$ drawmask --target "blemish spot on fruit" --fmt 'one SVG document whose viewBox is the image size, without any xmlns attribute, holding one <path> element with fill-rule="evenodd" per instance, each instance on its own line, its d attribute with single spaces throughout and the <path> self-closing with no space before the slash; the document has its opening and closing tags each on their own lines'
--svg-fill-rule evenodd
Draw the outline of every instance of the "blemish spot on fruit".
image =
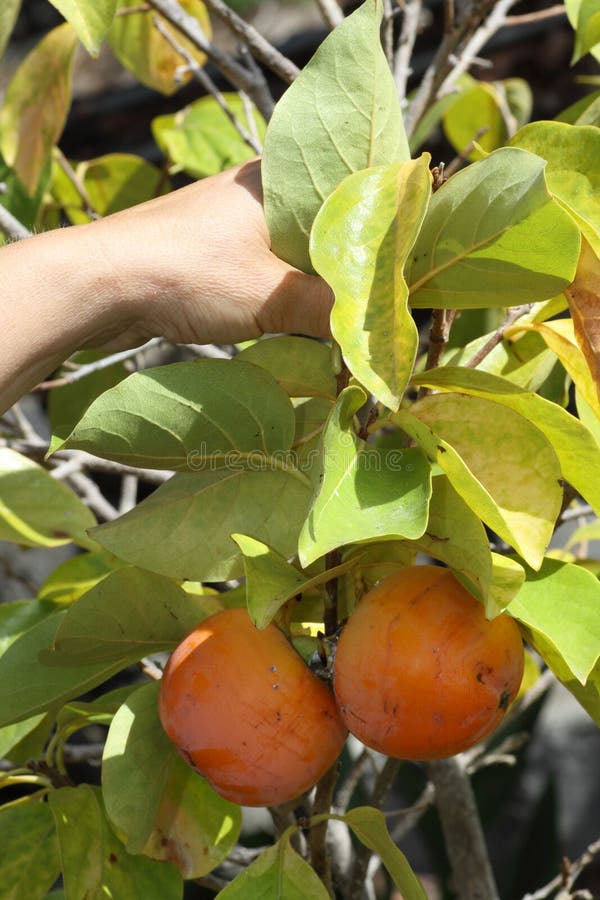
<svg viewBox="0 0 600 900">
<path fill-rule="evenodd" d="M 277 683 L 276 683 L 272 685 L 272 687 L 275 691 L 276 690 L 279 688 L 279 684 Z"/>
<path fill-rule="evenodd" d="M 506 711 L 510 701 L 510 693 L 506 690 L 502 692 L 498 705 L 501 710 Z"/>
<path fill-rule="evenodd" d="M 269 671 L 273 673 L 277 671 L 277 667 L 275 665 L 271 665 L 269 669 Z"/>
</svg>

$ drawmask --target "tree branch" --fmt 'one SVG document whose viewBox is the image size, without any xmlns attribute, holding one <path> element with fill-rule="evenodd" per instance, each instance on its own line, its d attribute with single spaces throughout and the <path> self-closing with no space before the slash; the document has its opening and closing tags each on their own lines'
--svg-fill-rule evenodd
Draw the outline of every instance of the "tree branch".
<svg viewBox="0 0 600 900">
<path fill-rule="evenodd" d="M 340 24 L 345 18 L 344 13 L 337 0 L 316 0 L 322 15 L 325 24 L 332 30 Z"/>
<path fill-rule="evenodd" d="M 244 142 L 259 156 L 262 152 L 262 146 L 249 133 L 234 113 L 212 79 L 180 42 L 178 42 L 164 25 L 159 16 L 155 16 L 153 20 L 154 27 L 186 62 L 185 69 L 190 71 L 208 93 L 213 96 L 219 106 L 228 118 Z"/>
<path fill-rule="evenodd" d="M 256 30 L 221 0 L 205 0 L 205 5 L 226 24 L 231 31 L 246 44 L 256 58 L 266 66 L 286 83 L 291 83 L 298 75 L 300 70 L 296 67 L 294 63 L 282 54 Z"/>
<path fill-rule="evenodd" d="M 410 63 L 421 20 L 422 0 L 407 0 L 404 6 L 402 27 L 396 51 L 393 70 L 396 87 L 402 110 L 406 105 L 406 100 L 408 80 L 412 72 Z"/>
<path fill-rule="evenodd" d="M 265 79 L 262 73 L 251 72 L 217 47 L 209 40 L 203 31 L 197 19 L 185 12 L 176 0 L 149 0 L 149 5 L 162 15 L 183 34 L 211 60 L 216 67 L 237 89 L 245 91 L 251 98 L 264 117 L 268 120 L 272 113 L 274 102 Z"/>
<path fill-rule="evenodd" d="M 454 886 L 460 900 L 500 900 L 495 882 L 469 777 L 457 757 L 429 762 L 426 768 L 435 789 L 437 807 L 444 835 L 446 848 L 453 872 Z"/>
<path fill-rule="evenodd" d="M 474 368 L 478 366 L 504 338 L 505 332 L 520 318 L 530 312 L 533 304 L 525 304 L 523 305 L 509 308 L 504 323 L 494 332 L 486 343 L 466 362 L 462 365 L 469 368 Z"/>
<path fill-rule="evenodd" d="M 565 870 L 545 886 L 532 893 L 526 894 L 522 900 L 544 900 L 558 888 L 563 888 L 563 890 L 557 898 L 561 897 L 565 900 L 571 896 L 571 889 L 585 868 L 591 864 L 600 853 L 600 839 L 588 845 L 584 852 L 575 862 L 571 863 L 567 860 L 565 866 Z"/>
<path fill-rule="evenodd" d="M 400 760 L 388 757 L 385 762 L 376 779 L 373 791 L 369 804 L 377 809 L 381 808 L 395 778 L 401 764 Z M 364 845 L 360 845 L 355 852 L 355 857 L 349 894 L 350 900 L 361 900 L 363 893 L 366 875 L 370 860 L 372 856 L 372 851 Z"/>
</svg>

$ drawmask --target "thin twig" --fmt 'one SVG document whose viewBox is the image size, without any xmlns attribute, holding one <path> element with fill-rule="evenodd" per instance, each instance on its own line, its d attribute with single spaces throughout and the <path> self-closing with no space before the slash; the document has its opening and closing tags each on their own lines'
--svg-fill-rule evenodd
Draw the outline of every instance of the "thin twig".
<svg viewBox="0 0 600 900">
<path fill-rule="evenodd" d="M 397 844 L 414 828 L 425 813 L 433 806 L 435 799 L 435 789 L 432 782 L 428 781 L 425 787 L 413 805 L 407 808 L 400 810 L 386 813 L 386 819 L 395 816 L 401 816 L 400 820 L 390 832 L 393 841 Z"/>
<path fill-rule="evenodd" d="M 118 511 L 104 496 L 94 481 L 90 478 L 81 472 L 72 472 L 67 476 L 67 480 L 85 504 L 98 516 L 102 519 L 109 521 L 116 519 L 119 515 Z"/>
<path fill-rule="evenodd" d="M 186 12 L 176 0 L 150 0 L 150 6 L 160 13 L 210 59 L 216 67 L 228 80 L 233 86 L 246 92 L 266 119 L 270 118 L 274 105 L 273 99 L 264 76 L 251 72 L 217 47 L 207 38 L 198 20 Z"/>
<path fill-rule="evenodd" d="M 188 51 L 171 33 L 165 26 L 159 16 L 153 16 L 153 24 L 156 29 L 182 58 L 186 61 L 185 69 L 191 72 L 208 94 L 212 95 L 219 106 L 225 114 L 242 139 L 258 156 L 262 151 L 261 144 L 256 142 L 237 117 L 214 82 Z"/>
<path fill-rule="evenodd" d="M 125 361 L 136 356 L 137 354 L 157 346 L 164 342 L 164 338 L 153 338 L 144 344 L 138 347 L 118 352 L 88 364 L 83 365 L 66 375 L 59 378 L 39 383 L 33 390 L 48 390 L 72 384 L 92 374 L 114 365 Z"/>
<path fill-rule="evenodd" d="M 138 476 L 133 474 L 125 474 L 121 481 L 121 487 L 118 510 L 121 516 L 132 509 L 136 506 L 137 500 L 139 481 Z"/>
<path fill-rule="evenodd" d="M 550 882 L 546 885 L 533 893 L 529 893 L 524 896 L 522 900 L 544 900 L 552 894 L 556 889 L 563 888 L 567 893 L 560 895 L 566 898 L 570 895 L 571 889 L 576 881 L 587 866 L 589 866 L 600 853 L 600 840 L 597 840 L 588 846 L 582 855 L 575 861 L 571 863 L 567 861 L 564 872 L 557 876 Z"/>
<path fill-rule="evenodd" d="M 560 522 L 563 523 L 575 519 L 589 517 L 596 514 L 593 509 L 589 504 L 582 504 L 574 507 L 564 510 L 560 517 Z"/>
<path fill-rule="evenodd" d="M 32 232 L 28 229 L 5 207 L 0 204 L 0 230 L 4 233 L 6 237 L 13 241 L 18 241 L 32 236 Z"/>
<path fill-rule="evenodd" d="M 504 20 L 503 27 L 513 27 L 538 22 L 550 18 L 566 16 L 566 8 L 564 4 L 560 3 L 548 8 L 524 14 L 510 16 L 506 16 Z"/>
<path fill-rule="evenodd" d="M 85 212 L 93 221 L 101 217 L 95 209 L 83 182 L 70 163 L 57 145 L 54 149 L 54 155 L 60 167 L 74 187 L 84 205 Z"/>
<path fill-rule="evenodd" d="M 439 364 L 448 341 L 451 327 L 457 312 L 456 310 L 434 309 L 432 312 L 432 316 L 427 357 L 425 367 L 426 371 L 436 368 Z M 420 399 L 430 393 L 431 389 L 424 386 L 419 389 L 418 398 Z"/>
<path fill-rule="evenodd" d="M 402 110 L 406 105 L 406 100 L 408 80 L 413 71 L 410 64 L 415 43 L 420 27 L 422 7 L 422 0 L 408 0 L 404 5 L 402 27 L 396 51 L 393 70 L 396 87 Z"/>
<path fill-rule="evenodd" d="M 340 24 L 345 18 L 344 13 L 337 0 L 316 0 L 322 15 L 325 24 L 332 30 Z"/>
<path fill-rule="evenodd" d="M 390 68 L 393 73 L 394 65 L 394 22 L 395 12 L 392 6 L 392 0 L 383 0 L 382 41 L 383 49 Z"/>
<path fill-rule="evenodd" d="M 481 363 L 504 338 L 505 333 L 517 320 L 531 311 L 532 304 L 524 304 L 524 305 L 508 308 L 504 323 L 492 334 L 488 340 L 467 362 L 463 363 L 464 367 L 475 368 Z"/>
<path fill-rule="evenodd" d="M 520 0 L 499 0 L 494 5 L 489 15 L 485 21 L 476 31 L 463 48 L 452 70 L 446 77 L 437 91 L 436 96 L 442 96 L 450 91 L 460 76 L 467 71 L 478 55 L 480 50 L 485 46 L 494 34 L 504 26 L 507 13 Z"/>
<path fill-rule="evenodd" d="M 292 83 L 298 75 L 300 70 L 294 63 L 282 54 L 254 28 L 221 0 L 205 0 L 205 5 L 226 24 L 229 29 L 249 47 L 255 57 L 286 83 Z"/>
<path fill-rule="evenodd" d="M 365 747 L 353 764 L 350 771 L 338 789 L 335 800 L 334 810 L 337 814 L 344 815 L 346 812 L 356 789 L 367 769 L 374 767 L 374 761 L 371 751 Z"/>
<path fill-rule="evenodd" d="M 456 172 L 462 164 L 462 163 L 467 161 L 468 157 L 475 147 L 476 142 L 485 134 L 489 131 L 490 127 L 488 124 L 479 128 L 475 133 L 473 137 L 463 150 L 460 151 L 453 160 L 444 167 L 445 178 L 448 178 Z"/>
<path fill-rule="evenodd" d="M 448 34 L 453 32 L 455 25 L 455 7 L 454 0 L 443 0 L 444 16 L 444 32 Z"/>
</svg>

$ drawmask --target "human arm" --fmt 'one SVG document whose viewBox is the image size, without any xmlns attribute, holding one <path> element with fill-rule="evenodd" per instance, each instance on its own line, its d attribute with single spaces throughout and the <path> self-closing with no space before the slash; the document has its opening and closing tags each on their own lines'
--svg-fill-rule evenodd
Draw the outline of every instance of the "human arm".
<svg viewBox="0 0 600 900">
<path fill-rule="evenodd" d="M 110 352 L 140 345 L 153 336 L 162 336 L 176 343 L 229 343 L 257 337 L 266 332 L 293 332 L 326 337 L 332 294 L 321 279 L 302 273 L 272 255 L 262 207 L 259 160 L 254 161 L 96 222 L 47 232 L 0 249 L 0 272 L 3 312 L 0 333 L 0 413 L 5 410 L 79 349 L 92 346 Z"/>
</svg>

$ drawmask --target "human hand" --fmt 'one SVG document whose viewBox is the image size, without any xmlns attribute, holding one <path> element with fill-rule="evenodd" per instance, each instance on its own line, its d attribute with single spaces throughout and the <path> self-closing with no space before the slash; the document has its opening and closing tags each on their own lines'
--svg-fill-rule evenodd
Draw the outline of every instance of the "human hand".
<svg viewBox="0 0 600 900">
<path fill-rule="evenodd" d="M 263 212 L 259 160 L 255 160 L 84 227 L 98 257 L 98 251 L 108 265 L 106 277 L 114 292 L 124 300 L 120 306 L 129 324 L 99 338 L 105 349 L 117 349 L 159 335 L 180 343 L 229 343 L 257 337 L 266 332 L 292 332 L 324 337 L 329 335 L 329 317 L 332 301 L 331 291 L 321 279 L 301 272 L 278 259 L 270 250 L 268 231 Z"/>
</svg>

